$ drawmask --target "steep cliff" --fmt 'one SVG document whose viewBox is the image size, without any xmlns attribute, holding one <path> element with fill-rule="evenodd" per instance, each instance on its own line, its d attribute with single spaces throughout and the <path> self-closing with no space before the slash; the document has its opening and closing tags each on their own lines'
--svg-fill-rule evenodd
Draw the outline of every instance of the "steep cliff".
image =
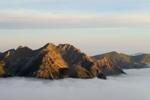
<svg viewBox="0 0 150 100">
<path fill-rule="evenodd" d="M 95 62 L 95 61 L 85 54 L 80 51 L 80 50 L 69 44 L 61 44 L 59 45 L 58 46 L 58 47 L 60 51 L 62 56 L 68 65 L 69 67 L 69 76 L 73 77 L 82 78 L 91 78 L 103 73 L 101 71 L 98 67 Z M 105 76 L 101 77 L 104 78 L 104 77 Z"/>
</svg>

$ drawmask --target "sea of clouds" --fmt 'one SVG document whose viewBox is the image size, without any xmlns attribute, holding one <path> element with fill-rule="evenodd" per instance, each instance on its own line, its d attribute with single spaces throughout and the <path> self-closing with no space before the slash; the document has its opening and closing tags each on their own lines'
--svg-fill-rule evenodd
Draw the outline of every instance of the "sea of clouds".
<svg viewBox="0 0 150 100">
<path fill-rule="evenodd" d="M 139 69 L 125 70 L 127 73 L 127 75 L 123 75 L 114 77 L 108 77 L 108 80 L 103 80 L 95 78 L 96 79 L 81 80 L 83 79 L 73 79 L 53 80 L 43 80 L 28 78 L 17 78 L 19 77 L 14 78 L 10 78 L 4 79 L 5 78 L 0 78 L 0 100 L 150 100 L 150 94 L 149 96 L 150 91 L 149 86 L 150 88 L 150 68 L 145 68 L 147 69 Z"/>
</svg>

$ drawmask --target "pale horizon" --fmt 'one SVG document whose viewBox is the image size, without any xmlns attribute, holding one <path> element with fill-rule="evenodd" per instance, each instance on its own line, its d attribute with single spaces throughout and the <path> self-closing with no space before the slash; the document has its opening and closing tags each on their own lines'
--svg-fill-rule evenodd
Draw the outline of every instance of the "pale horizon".
<svg viewBox="0 0 150 100">
<path fill-rule="evenodd" d="M 98 0 L 38 0 L 4 0 L 6 1 L 1 1 L 0 6 L 0 51 L 2 52 L 12 48 L 16 48 L 20 45 L 27 46 L 33 49 L 38 48 L 49 42 L 60 44 L 69 43 L 80 49 L 87 54 L 92 55 L 113 51 L 121 52 L 129 54 L 133 54 L 141 52 L 146 53 L 150 53 L 149 43 L 150 43 L 150 0 L 104 0 L 106 1 Z"/>
<path fill-rule="evenodd" d="M 136 29 L 130 28 L 83 28 L 77 29 L 79 28 L 76 28 L 72 29 L 45 29 L 39 30 L 35 29 L 27 30 L 28 29 L 22 30 L 0 30 L 1 37 L 0 42 L 1 47 L 0 50 L 2 52 L 12 48 L 16 48 L 21 45 L 30 47 L 32 49 L 36 49 L 41 47 L 50 42 L 56 44 L 63 44 L 67 43 L 71 44 L 80 49 L 81 49 L 81 51 L 90 55 L 92 55 L 104 53 L 114 51 L 130 54 L 141 53 L 149 53 L 150 50 L 149 45 L 150 41 L 149 37 L 150 37 L 149 31 L 150 31 L 149 29 L 140 29 L 134 28 Z"/>
</svg>

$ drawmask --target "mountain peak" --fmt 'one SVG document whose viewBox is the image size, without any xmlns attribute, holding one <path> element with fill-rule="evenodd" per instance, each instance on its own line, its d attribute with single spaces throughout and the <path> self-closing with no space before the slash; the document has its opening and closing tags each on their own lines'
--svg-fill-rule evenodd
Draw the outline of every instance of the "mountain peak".
<svg viewBox="0 0 150 100">
<path fill-rule="evenodd" d="M 80 49 L 78 49 L 72 45 L 70 44 L 60 44 L 59 43 L 58 48 L 60 48 L 64 50 L 70 50 L 78 52 L 81 52 Z"/>
<path fill-rule="evenodd" d="M 57 48 L 58 47 L 54 44 L 52 43 L 48 43 L 39 49 L 37 50 L 39 51 L 43 50 L 41 51 L 45 50 L 43 51 L 47 50 L 45 51 L 50 50 L 56 50 Z"/>
<path fill-rule="evenodd" d="M 113 52 L 110 52 L 110 54 L 119 54 L 119 53 L 115 51 L 111 51 Z"/>
<path fill-rule="evenodd" d="M 17 51 L 21 51 L 19 50 L 23 51 L 27 50 L 28 52 L 28 50 L 32 51 L 33 50 L 26 46 L 20 46 L 15 50 Z"/>
<path fill-rule="evenodd" d="M 10 57 L 9 56 L 14 54 L 16 52 L 15 49 L 11 49 L 3 53 L 5 57 L 4 58 Z"/>
<path fill-rule="evenodd" d="M 33 77 L 44 78 L 57 79 L 65 77 L 86 78 L 91 78 L 93 77 L 106 78 L 103 76 L 108 75 L 112 75 L 121 74 L 123 73 L 122 68 L 145 68 L 145 64 L 142 63 L 150 62 L 150 55 L 132 56 L 116 52 L 115 51 L 99 55 L 93 57 L 89 57 L 89 56 L 82 52 L 77 48 L 70 44 L 59 44 L 58 46 L 52 43 L 47 43 L 47 44 L 40 48 L 41 49 L 33 50 L 24 46 L 20 46 L 16 49 L 12 49 L 0 54 L 0 60 L 1 69 L 4 69 L 5 74 L 3 75 L 10 76 L 29 76 Z M 4 64 L 2 63 L 1 62 L 4 62 Z"/>
<path fill-rule="evenodd" d="M 73 45 L 69 44 L 59 44 L 59 46 L 66 48 L 75 48 Z"/>
<path fill-rule="evenodd" d="M 137 56 L 144 55 L 144 53 L 139 52 L 137 53 L 131 55 L 133 56 Z"/>
<path fill-rule="evenodd" d="M 47 47 L 55 46 L 56 45 L 52 43 L 48 43 L 44 46 Z"/>
<path fill-rule="evenodd" d="M 46 46 L 45 44 L 43 48 L 49 48 L 56 47 L 56 45 L 52 43 L 47 43 Z"/>
<path fill-rule="evenodd" d="M 25 47 L 21 45 L 20 46 L 19 45 L 17 49 L 20 49 Z"/>
</svg>

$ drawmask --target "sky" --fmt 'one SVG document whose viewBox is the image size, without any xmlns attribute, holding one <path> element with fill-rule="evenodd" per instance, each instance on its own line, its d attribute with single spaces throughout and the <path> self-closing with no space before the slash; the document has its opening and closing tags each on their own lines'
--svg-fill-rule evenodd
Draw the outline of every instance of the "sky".
<svg viewBox="0 0 150 100">
<path fill-rule="evenodd" d="M 127 53 L 131 54 L 141 52 L 149 53 L 150 51 L 149 45 L 150 41 L 150 0 L 0 0 L 0 51 L 4 51 L 11 48 L 16 48 L 20 45 L 26 45 L 34 49 L 38 48 L 48 42 L 52 42 L 57 44 L 62 43 L 69 43 L 74 45 L 79 48 L 84 52 L 90 55 L 102 53 L 106 52 L 115 51 Z"/>
</svg>

